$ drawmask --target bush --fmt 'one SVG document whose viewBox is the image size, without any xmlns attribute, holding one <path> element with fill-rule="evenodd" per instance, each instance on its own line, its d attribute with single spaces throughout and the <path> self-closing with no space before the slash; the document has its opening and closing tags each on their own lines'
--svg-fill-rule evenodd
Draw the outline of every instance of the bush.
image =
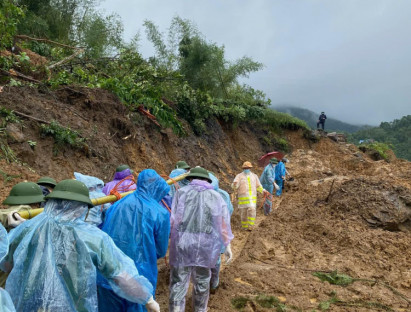
<svg viewBox="0 0 411 312">
<path fill-rule="evenodd" d="M 387 152 L 391 150 L 389 145 L 385 144 L 386 143 L 372 142 L 374 143 L 362 144 L 358 147 L 361 151 L 370 153 L 375 160 L 379 160 L 383 159 L 387 161 L 391 160 L 388 158 L 390 158 Z"/>
<path fill-rule="evenodd" d="M 17 26 L 20 20 L 24 15 L 24 11 L 19 7 L 15 4 L 13 0 L 2 0 L 0 3 L 0 50 L 6 48 L 10 48 L 13 44 L 13 39 L 15 34 L 17 30 Z"/>
<path fill-rule="evenodd" d="M 53 151 L 56 156 L 60 150 L 63 146 L 68 146 L 77 149 L 81 149 L 86 147 L 85 139 L 81 137 L 77 131 L 61 126 L 57 121 L 53 121 L 49 124 L 41 124 L 41 133 L 42 137 L 49 136 L 53 137 L 55 142 Z"/>
</svg>

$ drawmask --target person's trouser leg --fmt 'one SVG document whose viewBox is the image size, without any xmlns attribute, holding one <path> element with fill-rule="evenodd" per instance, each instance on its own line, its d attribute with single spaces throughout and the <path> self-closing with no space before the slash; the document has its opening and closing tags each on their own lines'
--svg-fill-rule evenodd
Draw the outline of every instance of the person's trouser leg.
<svg viewBox="0 0 411 312">
<path fill-rule="evenodd" d="M 211 268 L 211 273 L 210 288 L 213 290 L 217 289 L 219 285 L 219 276 L 221 264 L 221 255 L 220 255 L 214 268 Z"/>
<path fill-rule="evenodd" d="M 238 208 L 240 209 L 241 223 L 243 229 L 247 229 L 248 227 L 248 223 L 247 208 Z"/>
<path fill-rule="evenodd" d="M 209 298 L 209 290 L 210 284 L 211 272 L 210 268 L 200 267 L 193 267 L 191 277 L 193 284 L 193 302 L 194 312 L 206 312 Z"/>
<path fill-rule="evenodd" d="M 280 196 L 282 193 L 282 188 L 283 180 L 281 179 L 279 180 L 275 180 L 275 182 L 278 186 L 279 188 L 276 192 L 276 196 Z"/>
<path fill-rule="evenodd" d="M 256 215 L 256 208 L 254 207 L 250 207 L 246 209 L 248 210 L 247 211 L 248 227 L 249 229 L 253 227 L 255 223 Z"/>
<path fill-rule="evenodd" d="M 324 129 L 324 122 L 321 122 L 321 125 L 323 131 Z"/>
<path fill-rule="evenodd" d="M 169 311 L 172 312 L 183 312 L 185 309 L 185 298 L 189 285 L 191 272 L 193 267 L 170 267 L 170 280 Z"/>
</svg>

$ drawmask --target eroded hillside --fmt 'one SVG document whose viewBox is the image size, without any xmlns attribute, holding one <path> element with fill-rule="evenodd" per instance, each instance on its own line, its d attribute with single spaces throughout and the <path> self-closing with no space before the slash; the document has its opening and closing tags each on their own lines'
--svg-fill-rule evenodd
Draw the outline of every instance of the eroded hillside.
<svg viewBox="0 0 411 312">
<path fill-rule="evenodd" d="M 328 301 L 329 311 L 359 311 L 380 310 L 409 311 L 411 294 L 411 268 L 410 264 L 411 230 L 411 163 L 393 158 L 391 162 L 375 161 L 352 145 L 334 142 L 325 137 L 315 144 L 303 138 L 302 132 L 287 132 L 291 150 L 287 167 L 295 180 L 287 184 L 285 193 L 275 204 L 277 208 L 268 218 L 258 209 L 257 222 L 258 226 L 252 233 L 240 231 L 239 210 L 235 209 L 232 221 L 234 235 L 233 248 L 235 259 L 229 266 L 225 266 L 221 275 L 221 288 L 210 299 L 210 311 L 235 311 L 232 302 L 243 298 L 245 311 L 269 311 L 281 309 L 308 311 L 325 309 Z M 158 128 L 152 121 L 138 113 L 129 113 L 115 96 L 105 91 L 81 88 L 66 87 L 54 92 L 25 88 L 5 88 L 0 95 L 0 105 L 20 113 L 21 123 L 11 123 L 6 130 L 8 145 L 22 164 L 0 161 L 3 178 L 0 182 L 2 200 L 13 184 L 25 180 L 34 180 L 43 175 L 50 175 L 59 180 L 72 177 L 74 171 L 94 175 L 108 182 L 117 164 L 127 163 L 138 172 L 145 168 L 154 168 L 160 173 L 169 173 L 177 160 L 184 159 L 191 165 L 201 165 L 216 173 L 222 181 L 222 187 L 230 191 L 228 186 L 246 159 L 255 162 L 260 156 L 273 148 L 264 144 L 263 135 L 251 127 L 243 125 L 234 129 L 213 119 L 209 121 L 207 135 L 178 137 L 170 131 Z M 41 125 L 49 125 L 53 120 L 78 132 L 84 143 L 74 148 L 66 145 L 56 146 L 54 139 L 42 132 Z M 331 272 L 336 270 L 354 278 L 367 279 L 344 287 L 322 282 L 311 274 L 317 271 Z M 161 260 L 157 296 L 163 311 L 167 311 L 168 285 L 168 269 Z M 278 297 L 275 308 L 265 308 L 256 298 L 261 295 Z"/>
</svg>

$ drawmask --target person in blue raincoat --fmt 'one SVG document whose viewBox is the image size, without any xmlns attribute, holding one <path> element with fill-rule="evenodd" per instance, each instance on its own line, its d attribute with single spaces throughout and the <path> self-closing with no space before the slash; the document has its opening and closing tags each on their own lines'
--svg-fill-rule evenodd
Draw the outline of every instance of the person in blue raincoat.
<svg viewBox="0 0 411 312">
<path fill-rule="evenodd" d="M 231 219 L 231 217 L 234 209 L 231 201 L 230 196 L 227 192 L 219 188 L 219 181 L 215 175 L 213 173 L 209 172 L 209 176 L 212 182 L 211 183 L 214 188 L 221 196 L 224 200 L 227 205 L 227 208 Z M 218 288 L 219 286 L 219 276 L 221 265 L 221 255 L 220 255 L 214 268 L 211 268 L 210 291 L 210 293 L 214 294 Z M 225 250 L 225 249 L 224 245 L 223 247 L 222 245 L 221 254 L 224 254 Z"/>
<path fill-rule="evenodd" d="M 278 160 L 275 158 L 271 158 L 269 164 L 265 167 L 263 172 L 261 176 L 260 177 L 260 181 L 264 189 L 268 191 L 272 196 L 275 188 L 276 190 L 279 188 L 275 181 L 275 168 L 277 163 L 278 165 Z M 265 215 L 267 215 L 271 212 L 272 206 L 272 202 L 270 198 L 266 198 L 266 199 L 263 205 Z"/>
<path fill-rule="evenodd" d="M 89 196 L 91 199 L 98 198 L 106 196 L 102 190 L 104 186 L 104 182 L 100 179 L 96 177 L 92 176 L 84 175 L 80 173 L 74 171 L 74 176 L 76 180 L 84 183 L 88 187 L 89 191 Z M 98 226 L 103 223 L 104 218 L 107 210 L 111 205 L 110 203 L 106 203 L 101 205 L 95 206 L 89 210 L 89 212 L 85 221 L 88 223 Z"/>
<path fill-rule="evenodd" d="M 46 198 L 48 199 L 43 213 L 21 224 L 9 233 L 9 252 L 5 259 L 1 262 L 0 267 L 3 271 L 10 273 L 6 283 L 6 289 L 10 295 L 17 311 L 22 312 L 42 311 L 65 312 L 74 312 L 81 311 L 98 312 L 97 288 L 96 281 L 98 273 L 104 276 L 114 291 L 119 295 L 131 301 L 146 305 L 152 311 L 156 312 L 160 311 L 158 303 L 154 301 L 152 294 L 153 288 L 150 282 L 144 277 L 140 275 L 133 261 L 120 250 L 109 236 L 93 225 L 87 224 L 84 220 L 89 208 L 93 206 L 89 198 L 89 191 L 83 183 L 75 180 L 62 180 Z"/>
<path fill-rule="evenodd" d="M 16 311 L 13 303 L 7 291 L 0 287 L 0 311 L 3 312 L 14 312 Z M 6 229 L 0 224 L 0 262 L 2 261 L 7 254 L 9 249 L 9 247 L 7 233 Z"/>
<path fill-rule="evenodd" d="M 108 234 L 122 251 L 135 261 L 136 266 L 141 274 L 147 278 L 153 286 L 153 296 L 155 293 L 158 272 L 157 265 L 157 259 L 164 257 L 167 253 L 170 230 L 170 213 L 163 207 L 159 203 L 164 196 L 169 193 L 170 188 L 166 181 L 152 169 L 146 169 L 139 174 L 137 182 L 137 188 L 135 192 L 125 197 L 111 206 L 107 212 L 105 223 L 103 225 L 102 230 Z M 99 312 L 128 311 L 145 311 L 144 306 L 124 300 L 111 291 L 109 286 L 105 280 L 99 277 L 98 281 L 99 303 Z"/>
<path fill-rule="evenodd" d="M 190 170 L 190 166 L 184 161 L 178 161 L 174 170 L 170 172 L 169 178 L 172 179 L 183 174 L 188 172 Z M 182 181 L 177 182 L 179 188 L 183 187 L 189 184 L 189 181 L 186 179 L 180 180 Z M 171 185 L 169 195 L 173 198 L 176 191 L 176 189 L 175 184 Z"/>
<path fill-rule="evenodd" d="M 285 180 L 286 170 L 284 163 L 281 160 L 275 167 L 275 183 L 278 185 L 279 189 L 277 189 L 276 194 L 276 196 L 281 196 L 282 192 L 283 180 Z"/>
</svg>

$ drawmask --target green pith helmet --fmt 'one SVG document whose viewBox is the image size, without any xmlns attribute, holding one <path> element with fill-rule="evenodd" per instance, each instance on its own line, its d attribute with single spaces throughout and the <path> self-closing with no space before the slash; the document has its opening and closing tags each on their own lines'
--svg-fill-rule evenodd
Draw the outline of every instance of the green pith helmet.
<svg viewBox="0 0 411 312">
<path fill-rule="evenodd" d="M 37 184 L 45 186 L 52 186 L 54 188 L 56 186 L 57 182 L 53 178 L 45 176 L 46 177 L 41 177 L 37 182 Z"/>
<path fill-rule="evenodd" d="M 129 169 L 132 174 L 133 172 L 132 168 L 131 170 L 130 167 L 128 165 L 124 164 L 122 165 L 121 165 L 116 168 L 116 172 L 120 172 L 125 170 L 128 169 Z"/>
<path fill-rule="evenodd" d="M 3 201 L 3 204 L 8 205 L 26 205 L 43 202 L 45 200 L 40 186 L 33 182 L 22 182 L 15 185 L 11 190 L 8 197 Z"/>
<path fill-rule="evenodd" d="M 190 169 L 190 166 L 184 161 L 178 161 L 176 164 L 176 169 Z"/>
<path fill-rule="evenodd" d="M 277 164 L 278 162 L 277 158 L 271 158 L 270 161 L 271 164 Z"/>
<path fill-rule="evenodd" d="M 88 205 L 91 209 L 93 206 L 89 197 L 89 191 L 85 184 L 79 181 L 75 180 L 64 180 L 59 182 L 51 193 L 44 198 L 49 199 L 61 199 L 77 201 L 89 204 Z"/>
<path fill-rule="evenodd" d="M 186 178 L 188 179 L 191 178 L 203 178 L 207 179 L 210 183 L 212 182 L 208 174 L 208 171 L 205 169 L 201 167 L 196 167 L 192 169 L 191 170 L 189 174 L 188 174 Z"/>
</svg>

